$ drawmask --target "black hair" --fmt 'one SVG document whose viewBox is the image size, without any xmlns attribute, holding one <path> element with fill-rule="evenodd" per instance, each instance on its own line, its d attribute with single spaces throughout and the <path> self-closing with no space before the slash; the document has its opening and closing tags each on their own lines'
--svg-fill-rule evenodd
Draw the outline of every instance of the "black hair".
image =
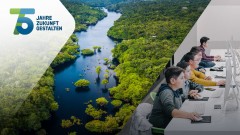
<svg viewBox="0 0 240 135">
<path fill-rule="evenodd" d="M 207 37 L 202 37 L 200 40 L 201 46 L 204 42 L 205 43 L 209 40 L 211 39 Z"/>
<path fill-rule="evenodd" d="M 188 53 L 184 55 L 184 60 L 185 62 L 189 62 L 190 60 L 194 60 L 194 57 L 198 54 L 194 52 L 188 52 Z"/>
<path fill-rule="evenodd" d="M 165 78 L 167 83 L 169 84 L 170 83 L 170 79 L 172 78 L 177 79 L 179 76 L 184 70 L 182 68 L 173 66 L 168 68 L 167 69 L 165 72 Z"/>
<path fill-rule="evenodd" d="M 177 65 L 177 67 L 179 67 L 185 70 L 186 70 L 186 68 L 190 65 L 188 63 L 184 61 L 180 61 Z"/>
<path fill-rule="evenodd" d="M 190 51 L 191 52 L 197 53 L 201 52 L 201 48 L 198 46 L 193 46 Z"/>
</svg>

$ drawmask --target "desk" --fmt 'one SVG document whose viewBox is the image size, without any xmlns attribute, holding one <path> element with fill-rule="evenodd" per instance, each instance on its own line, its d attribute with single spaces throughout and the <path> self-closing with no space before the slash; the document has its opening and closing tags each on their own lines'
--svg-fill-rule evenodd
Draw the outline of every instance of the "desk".
<svg viewBox="0 0 240 135">
<path fill-rule="evenodd" d="M 205 123 L 191 124 L 191 122 L 189 119 L 173 118 L 166 128 L 165 129 L 165 135 L 240 135 L 240 108 L 236 111 L 225 111 L 222 109 L 214 109 L 214 105 L 218 104 L 222 104 L 221 105 L 223 109 L 223 99 L 224 94 L 222 93 L 221 97 L 217 98 L 212 98 L 211 95 L 214 94 L 214 91 L 210 91 L 204 90 L 200 95 L 210 97 L 208 101 L 191 101 L 187 100 L 185 101 L 180 109 L 181 110 L 189 112 L 193 112 L 194 108 L 194 105 L 199 104 L 197 103 L 204 102 L 205 104 L 205 111 L 204 115 L 207 116 L 211 116 L 211 123 Z M 218 49 L 214 50 L 211 50 L 211 54 L 221 54 L 223 59 L 225 54 L 225 50 L 221 49 L 222 50 Z M 226 89 L 224 88 L 219 88 L 219 86 L 214 86 L 212 87 L 217 89 L 215 90 L 220 90 L 224 91 Z M 208 75 L 214 75 L 208 69 L 206 73 Z M 216 62 L 216 66 L 220 66 L 218 65 L 223 63 L 221 62 Z"/>
</svg>

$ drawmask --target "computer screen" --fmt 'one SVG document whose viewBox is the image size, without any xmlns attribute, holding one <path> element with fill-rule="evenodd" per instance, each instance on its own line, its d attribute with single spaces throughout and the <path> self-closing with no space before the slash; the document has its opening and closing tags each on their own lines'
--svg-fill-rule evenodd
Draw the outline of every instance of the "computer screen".
<svg viewBox="0 0 240 135">
<path fill-rule="evenodd" d="M 232 78 L 232 74 L 231 61 L 230 63 L 231 59 L 229 58 L 227 58 L 226 61 L 226 81 L 224 95 L 224 106 L 227 100 L 228 100 L 229 94 L 231 88 L 230 85 L 231 87 Z"/>
</svg>

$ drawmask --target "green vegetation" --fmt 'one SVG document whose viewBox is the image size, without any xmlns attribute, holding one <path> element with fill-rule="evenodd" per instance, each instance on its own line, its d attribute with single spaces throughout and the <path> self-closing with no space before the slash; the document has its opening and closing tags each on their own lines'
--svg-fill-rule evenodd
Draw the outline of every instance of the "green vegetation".
<svg viewBox="0 0 240 135">
<path fill-rule="evenodd" d="M 104 74 L 104 78 L 107 79 L 109 79 L 109 74 Z M 106 82 L 102 83 L 105 84 L 105 83 Z"/>
<path fill-rule="evenodd" d="M 90 131 L 93 132 L 107 132 L 109 133 L 119 131 L 125 125 L 127 121 L 131 116 L 132 113 L 135 109 L 135 107 L 128 104 L 124 104 L 122 108 L 120 108 L 119 112 L 116 113 L 114 117 L 110 115 L 110 116 L 105 117 L 105 120 L 103 121 L 97 120 L 93 120 L 87 123 L 86 122 L 85 128 Z M 122 126 L 120 126 L 121 124 L 119 123 L 123 123 Z"/>
<path fill-rule="evenodd" d="M 190 0 L 187 2 L 184 0 L 177 1 L 148 1 L 133 3 L 119 5 L 116 10 L 122 10 L 122 15 L 119 20 L 115 22 L 114 26 L 107 32 L 109 36 L 115 39 L 124 40 L 117 45 L 113 51 L 113 56 L 119 60 L 120 64 L 116 67 L 115 71 L 120 81 L 119 85 L 110 89 L 110 93 L 117 99 L 128 101 L 135 105 L 138 105 L 147 93 L 151 86 L 167 63 L 190 30 L 210 0 Z M 182 10 L 182 7 L 188 7 L 188 10 Z"/>
<path fill-rule="evenodd" d="M 107 112 L 100 109 L 96 109 L 90 104 L 89 104 L 85 111 L 86 114 L 93 117 L 95 119 L 99 119 L 103 116 L 102 115 L 107 113 Z"/>
<path fill-rule="evenodd" d="M 82 55 L 86 56 L 90 56 L 94 54 L 94 51 L 93 51 L 89 49 L 82 49 L 84 50 L 80 50 L 82 51 Z"/>
<path fill-rule="evenodd" d="M 77 44 L 73 43 L 79 41 L 75 38 L 77 38 L 75 34 L 72 34 L 72 35 L 65 44 L 51 64 L 51 68 L 52 66 L 53 68 L 60 65 L 65 63 L 76 59 L 79 54 L 78 49 L 79 49 L 79 45 L 75 45 Z"/>
<path fill-rule="evenodd" d="M 96 24 L 97 22 L 98 21 L 104 18 L 107 14 L 105 12 L 98 8 L 92 8 L 84 4 L 77 2 L 68 2 L 65 0 L 61 0 L 61 1 L 71 14 L 74 18 L 76 23 L 75 30 L 75 32 L 78 32 L 87 30 L 87 26 Z"/>
<path fill-rule="evenodd" d="M 69 133 L 67 134 L 69 135 L 77 135 L 77 132 L 71 132 Z"/>
<path fill-rule="evenodd" d="M 61 126 L 63 127 L 61 128 L 68 128 L 74 125 L 73 124 L 71 121 L 72 120 L 62 120 Z"/>
<path fill-rule="evenodd" d="M 81 120 L 74 116 L 71 116 L 71 118 L 67 120 L 62 120 L 61 127 L 64 128 L 68 128 L 75 125 L 76 124 L 77 125 L 81 125 Z"/>
<path fill-rule="evenodd" d="M 110 82 L 106 79 L 103 79 L 101 83 L 104 85 L 105 85 L 105 89 L 107 84 Z"/>
<path fill-rule="evenodd" d="M 131 0 L 70 0 L 73 1 L 79 1 L 87 4 L 91 6 L 100 7 L 109 6 L 107 5 L 116 4 L 122 2 L 133 1 Z"/>
<path fill-rule="evenodd" d="M 94 51 L 98 50 L 99 53 L 101 50 L 101 46 L 93 46 Z"/>
<path fill-rule="evenodd" d="M 0 94 L 1 103 L 0 114 L 0 135 L 17 135 L 21 131 L 31 131 L 29 132 L 35 131 L 37 135 L 42 135 L 47 134 L 45 130 L 41 129 L 41 122 L 50 118 L 51 117 L 50 112 L 52 111 L 56 111 L 59 107 L 58 103 L 55 100 L 53 94 L 54 79 L 53 68 L 65 63 L 76 59 L 79 54 L 79 46 L 74 43 L 78 41 L 77 37 L 73 34 L 68 40 L 64 46 L 51 64 L 51 67 L 49 67 L 39 81 L 36 86 L 32 84 L 32 80 L 30 80 L 26 77 L 26 80 L 22 80 L 27 83 L 23 83 L 14 82 L 12 83 L 16 83 L 16 87 L 19 87 L 18 91 L 13 92 L 11 91 L 15 90 L 10 87 Z M 65 6 L 70 12 L 73 16 L 76 21 L 76 31 L 86 30 L 88 25 L 95 24 L 99 20 L 105 17 L 106 13 L 99 9 L 92 8 L 86 5 L 78 3 L 73 3 L 62 1 Z M 73 123 L 78 125 L 80 122 L 80 120 L 74 119 L 63 121 L 63 127 L 68 127 Z M 30 94 L 29 92 L 23 87 L 34 87 Z M 22 106 L 16 106 L 14 105 L 19 102 L 23 102 Z M 24 95 L 29 94 L 26 100 Z M 31 72 L 35 71 L 31 69 L 27 69 Z M 10 102 L 3 102 L 5 101 L 12 101 Z M 37 66 L 32 68 L 38 68 Z M 17 94 L 11 94 L 15 92 Z M 15 113 L 14 116 L 11 114 Z M 29 75 L 24 75 L 25 76 Z"/>
<path fill-rule="evenodd" d="M 98 78 L 101 71 L 101 66 L 97 66 L 96 69 L 96 73 L 98 74 Z"/>
<path fill-rule="evenodd" d="M 122 101 L 120 100 L 113 100 L 111 103 L 114 107 L 118 107 L 122 105 Z"/>
<path fill-rule="evenodd" d="M 111 69 L 115 69 L 116 67 L 116 65 L 112 64 L 111 64 L 109 68 Z"/>
<path fill-rule="evenodd" d="M 104 105 L 108 104 L 108 102 L 105 97 L 101 97 L 97 99 L 96 98 L 96 103 L 100 105 L 100 106 L 104 106 Z"/>
<path fill-rule="evenodd" d="M 126 104 L 125 103 L 115 115 L 116 118 L 119 124 L 120 122 L 122 125 L 121 124 L 120 129 L 122 129 L 124 127 L 128 120 L 131 116 L 136 107 L 132 105 Z"/>
<path fill-rule="evenodd" d="M 109 59 L 108 58 L 104 58 L 105 64 L 104 62 L 105 65 L 109 64 Z"/>
<path fill-rule="evenodd" d="M 23 131 L 29 131 L 33 130 L 38 131 L 41 127 L 41 121 L 46 120 L 50 117 L 50 112 L 58 109 L 58 103 L 54 101 L 53 90 L 54 81 L 53 78 L 54 76 L 52 68 L 48 68 L 38 83 L 33 89 L 26 99 L 25 98 L 24 96 L 27 91 L 24 89 L 16 89 L 16 95 L 12 94 L 10 95 L 12 88 L 8 89 L 9 93 L 3 93 L 6 91 L 2 91 L 0 95 L 1 101 L 9 101 L 6 99 L 11 99 L 11 102 L 7 103 L 3 102 L 0 103 L 1 108 L 0 111 L 0 133 L 4 135 L 14 135 L 18 133 L 18 129 L 21 129 Z M 16 109 L 14 105 L 14 104 L 23 100 L 23 104 L 21 104 L 16 112 L 12 111 Z M 21 85 L 26 85 L 24 84 L 18 84 L 19 88 L 20 86 Z M 30 81 L 27 78 L 26 81 Z M 11 113 L 15 113 L 14 115 Z"/>
<path fill-rule="evenodd" d="M 80 119 L 74 116 L 71 116 L 72 123 L 77 125 L 81 125 L 82 124 Z"/>
<path fill-rule="evenodd" d="M 186 36 L 209 2 L 209 0 L 187 0 L 189 1 L 181 0 L 157 0 L 155 1 L 146 1 L 124 4 L 119 4 L 110 6 L 111 10 L 117 11 L 121 11 L 122 15 L 120 19 L 115 22 L 113 27 L 108 32 L 108 36 L 121 41 L 112 51 L 113 53 L 113 57 L 118 59 L 120 63 L 114 71 L 119 79 L 120 84 L 117 86 L 109 89 L 114 99 L 121 100 L 129 103 L 134 106 L 127 106 L 123 105 L 114 117 L 116 117 L 124 124 L 118 125 L 123 127 L 132 114 L 132 110 L 139 104 L 148 92 L 148 91 L 159 75 L 171 58 L 173 54 Z"/>
<path fill-rule="evenodd" d="M 104 122 L 99 120 L 93 120 L 85 124 L 85 128 L 90 131 L 93 132 L 98 132 L 99 133 L 104 132 L 103 129 Z"/>
<path fill-rule="evenodd" d="M 110 133 L 116 131 L 119 127 L 119 125 L 116 118 L 111 116 L 107 116 L 105 119 L 105 121 L 95 120 L 93 120 L 87 123 L 85 126 L 86 129 L 92 132 L 105 132 Z"/>
<path fill-rule="evenodd" d="M 98 49 L 98 52 L 101 52 L 101 47 L 99 45 L 97 49 Z"/>
<path fill-rule="evenodd" d="M 76 35 L 74 34 L 72 34 L 70 38 L 71 38 L 73 42 L 78 42 L 78 39 Z"/>
<path fill-rule="evenodd" d="M 81 79 L 79 80 L 73 84 L 77 87 L 86 87 L 90 85 L 90 82 L 88 80 L 84 79 Z"/>
</svg>

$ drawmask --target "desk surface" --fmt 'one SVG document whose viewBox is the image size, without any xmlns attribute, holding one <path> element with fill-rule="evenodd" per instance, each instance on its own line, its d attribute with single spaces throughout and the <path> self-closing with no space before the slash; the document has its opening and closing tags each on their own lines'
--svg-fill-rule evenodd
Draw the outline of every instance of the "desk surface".
<svg viewBox="0 0 240 135">
<path fill-rule="evenodd" d="M 193 112 L 194 110 L 194 105 L 198 104 L 199 103 L 205 103 L 205 111 L 204 115 L 207 116 L 211 116 L 211 123 L 205 123 L 191 124 L 191 122 L 189 119 L 173 118 L 169 124 L 165 129 L 165 135 L 193 135 L 191 134 L 198 135 L 240 135 L 240 108 L 236 111 L 225 111 L 223 108 L 223 96 L 224 96 L 223 92 L 219 98 L 212 98 L 212 94 L 213 95 L 215 91 L 209 91 L 205 90 L 200 94 L 203 96 L 210 97 L 208 101 L 192 101 L 186 100 L 183 104 L 180 110 L 183 110 L 189 112 Z M 224 57 L 225 59 L 225 51 L 227 50 L 219 49 L 214 49 L 213 51 L 212 49 L 210 54 L 215 55 L 221 55 L 223 59 Z M 213 72 L 208 69 L 206 73 L 206 75 L 214 76 L 214 74 L 218 74 L 217 71 L 213 71 Z M 216 91 L 220 90 L 224 92 L 225 88 L 219 88 L 219 86 L 213 86 L 213 88 L 216 88 Z M 214 105 L 221 105 L 222 109 L 214 109 Z M 222 65 L 226 63 L 224 62 L 216 62 L 216 66 Z M 226 69 L 224 69 L 225 73 Z"/>
</svg>

